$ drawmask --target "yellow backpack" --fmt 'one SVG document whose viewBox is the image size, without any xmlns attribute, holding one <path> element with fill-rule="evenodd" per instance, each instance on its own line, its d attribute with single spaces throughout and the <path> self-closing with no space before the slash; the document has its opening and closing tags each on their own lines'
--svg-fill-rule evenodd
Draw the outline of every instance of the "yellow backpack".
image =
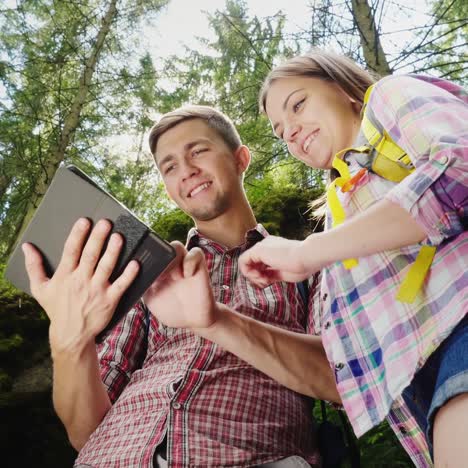
<svg viewBox="0 0 468 468">
<path fill-rule="evenodd" d="M 336 154 L 333 161 L 333 167 L 339 172 L 340 176 L 333 180 L 327 190 L 327 202 L 332 215 L 332 228 L 344 222 L 346 216 L 337 194 L 338 189 L 345 193 L 350 190 L 366 172 L 364 168 L 351 178 L 347 164 L 342 159 L 348 151 L 367 154 L 373 158 L 370 165 L 372 171 L 386 179 L 398 183 L 414 171 L 414 167 L 406 152 L 393 141 L 386 131 L 377 129 L 367 116 L 366 107 L 373 87 L 371 86 L 366 92 L 364 100 L 361 129 L 367 141 L 365 145 L 355 148 L 347 148 Z M 416 259 L 403 280 L 396 297 L 399 302 L 412 303 L 420 289 L 430 267 L 436 250 L 435 246 L 425 246 L 421 247 Z M 350 269 L 358 264 L 358 260 L 353 258 L 342 261 L 346 269 Z"/>
</svg>

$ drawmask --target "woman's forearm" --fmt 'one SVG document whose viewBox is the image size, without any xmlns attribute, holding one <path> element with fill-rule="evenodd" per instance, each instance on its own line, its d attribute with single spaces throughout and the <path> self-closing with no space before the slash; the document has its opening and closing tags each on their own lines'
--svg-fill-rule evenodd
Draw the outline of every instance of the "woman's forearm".
<svg viewBox="0 0 468 468">
<path fill-rule="evenodd" d="M 196 333 L 214 342 L 269 376 L 283 385 L 299 393 L 317 398 L 335 402 L 341 401 L 337 390 L 333 372 L 326 357 L 320 337 L 293 332 L 258 321 L 240 314 L 222 304 L 217 304 L 217 321 L 207 329 L 193 329 Z"/>
<path fill-rule="evenodd" d="M 319 264 L 325 265 L 350 258 L 356 258 L 363 257 L 387 250 L 395 249 L 421 242 L 427 235 L 420 225 L 414 220 L 408 212 L 396 204 L 387 200 L 381 200 L 365 211 L 342 224 L 325 232 L 311 235 L 303 243 L 301 250 L 306 263 L 308 261 L 314 265 L 318 263 L 317 256 L 321 257 Z"/>
</svg>

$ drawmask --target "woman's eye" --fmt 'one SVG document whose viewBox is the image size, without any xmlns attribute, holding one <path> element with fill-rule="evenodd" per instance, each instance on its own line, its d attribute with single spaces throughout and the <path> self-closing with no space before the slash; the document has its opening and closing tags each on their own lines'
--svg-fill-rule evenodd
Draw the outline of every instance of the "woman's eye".
<svg viewBox="0 0 468 468">
<path fill-rule="evenodd" d="M 305 100 L 305 98 L 302 99 L 293 105 L 293 111 L 294 113 L 298 111 L 301 107 Z"/>
<path fill-rule="evenodd" d="M 201 153 L 207 151 L 207 149 L 203 148 L 195 150 L 194 150 L 192 154 L 193 156 L 197 156 Z"/>
</svg>

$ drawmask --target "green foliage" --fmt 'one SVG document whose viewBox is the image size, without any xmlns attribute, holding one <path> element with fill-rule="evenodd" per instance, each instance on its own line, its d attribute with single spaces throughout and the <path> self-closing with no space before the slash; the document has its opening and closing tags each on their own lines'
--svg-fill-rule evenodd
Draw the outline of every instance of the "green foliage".
<svg viewBox="0 0 468 468">
<path fill-rule="evenodd" d="M 437 75 L 442 76 L 466 86 L 468 86 L 468 5 L 467 0 L 432 0 L 431 7 L 434 18 L 434 25 L 427 37 L 420 34 L 424 41 L 420 50 L 416 51 L 419 57 L 424 58 L 423 62 L 416 63 L 422 73 L 432 69 Z"/>
<path fill-rule="evenodd" d="M 62 161 L 85 165 L 99 166 L 106 157 L 106 151 L 95 154 L 93 149 L 100 146 L 102 139 L 127 130 L 141 135 L 150 124 L 147 112 L 149 106 L 153 106 L 159 94 L 155 90 L 157 77 L 149 55 L 145 53 L 138 59 L 133 48 L 136 34 L 135 26 L 143 20 L 149 22 L 168 0 L 119 1 L 102 49 L 96 50 L 98 33 L 103 26 L 103 19 L 113 1 L 99 2 L 93 0 L 58 2 L 42 1 L 32 2 L 24 0 L 16 2 L 16 6 L 3 9 L 0 21 L 1 79 L 2 91 L 0 99 L 0 259 L 9 253 L 21 227 L 43 194 L 57 165 Z M 84 73 L 91 69 L 89 59 L 96 55 L 98 63 L 89 88 L 84 87 Z M 65 125 L 70 116 L 77 116 L 76 122 L 69 121 L 69 127 Z M 63 141 L 75 143 L 61 147 Z"/>
<path fill-rule="evenodd" d="M 414 466 L 411 460 L 399 442 L 386 420 L 359 439 L 359 444 L 361 456 L 362 468 L 371 468 L 375 467 L 378 462 L 378 467 L 399 468 L 410 468 Z"/>
<path fill-rule="evenodd" d="M 310 216 L 309 203 L 320 195 L 321 189 L 303 188 L 289 180 L 291 175 L 288 170 L 289 166 L 283 166 L 275 169 L 247 186 L 247 194 L 258 220 L 271 234 L 284 236 L 288 238 L 302 239 L 315 230 L 320 230 L 321 226 L 311 220 Z"/>
<path fill-rule="evenodd" d="M 189 50 L 184 58 L 172 57 L 165 62 L 165 69 L 173 82 L 174 89 L 168 102 L 171 106 L 180 105 L 188 101 L 214 105 L 228 115 L 236 125 L 243 141 L 250 149 L 253 155 L 252 163 L 246 176 L 247 183 L 286 158 L 288 153 L 283 145 L 278 143 L 272 133 L 268 120 L 260 116 L 257 103 L 259 91 L 264 78 L 278 56 L 290 55 L 292 51 L 283 38 L 284 15 L 280 14 L 261 19 L 249 16 L 246 1 L 228 0 L 224 11 L 218 11 L 209 16 L 210 25 L 215 34 L 215 39 L 211 41 L 201 39 L 204 46 L 203 51 Z M 162 111 L 168 110 L 169 106 L 163 106 Z"/>
<path fill-rule="evenodd" d="M 194 225 L 191 218 L 179 209 L 174 209 L 165 213 L 161 216 L 152 224 L 152 228 L 165 239 L 171 240 L 178 240 L 185 244 L 188 231 Z"/>
<path fill-rule="evenodd" d="M 4 371 L 0 369 L 0 393 L 10 391 L 12 386 L 13 380 L 10 375 L 9 375 Z"/>
<path fill-rule="evenodd" d="M 0 392 L 10 390 L 13 379 L 25 369 L 30 367 L 43 357 L 48 354 L 48 319 L 36 301 L 29 296 L 15 289 L 4 278 L 4 265 L 0 263 Z"/>
<path fill-rule="evenodd" d="M 35 300 L 11 286 L 4 278 L 4 264 L 0 264 L 0 421 L 0 447 L 2 454 L 2 466 L 13 467 L 33 466 L 42 467 L 57 467 L 72 466 L 76 453 L 68 442 L 65 430 L 55 414 L 52 404 L 50 390 L 45 393 L 37 393 L 33 387 L 29 393 L 16 393 L 11 391 L 15 380 L 25 371 L 44 359 L 49 354 L 48 337 L 49 320 Z"/>
<path fill-rule="evenodd" d="M 7 401 L 0 397 L 0 416 L 2 423 L 0 427 L 0 449 L 2 453 L 2 467 L 19 467 L 58 468 L 71 467 L 76 457 L 76 451 L 71 447 L 64 429 L 61 423 L 55 414 L 53 408 L 50 393 L 33 393 Z"/>
<path fill-rule="evenodd" d="M 349 447 L 349 441 L 348 437 L 351 437 L 359 450 L 360 456 L 361 468 L 410 468 L 414 466 L 411 460 L 404 450 L 390 427 L 386 421 L 375 427 L 359 439 L 355 438 L 348 420 L 345 417 L 346 423 L 346 428 L 343 424 L 338 411 L 326 405 L 326 418 L 341 429 L 345 442 Z M 314 416 L 319 425 L 323 419 L 320 402 L 316 400 L 313 410 Z M 348 456 L 344 464 L 343 468 L 351 468 L 350 460 Z"/>
<path fill-rule="evenodd" d="M 131 209 L 166 239 L 184 241 L 193 221 L 169 201 L 146 148 L 146 133 L 152 122 L 151 115 L 166 112 L 188 102 L 214 105 L 231 117 L 252 154 L 252 162 L 245 178 L 246 191 L 259 221 L 272 233 L 299 239 L 322 227 L 310 220 L 309 203 L 323 192 L 323 175 L 290 158 L 286 146 L 273 136 L 268 119 L 258 114 L 257 97 L 262 81 L 275 62 L 318 43 L 324 45 L 331 41 L 326 29 L 340 30 L 341 16 L 332 13 L 334 2 L 324 1 L 313 19 L 311 29 L 287 38 L 284 31 L 285 17 L 282 13 L 266 18 L 251 17 L 245 0 L 228 0 L 224 9 L 209 16 L 210 26 L 215 36 L 213 40 L 201 39 L 203 51 L 187 50 L 184 57 L 170 57 L 158 71 L 148 52 L 135 53 L 141 19 L 147 19 L 159 11 L 165 0 L 121 0 L 77 125 L 73 130 L 73 143 L 65 149 L 65 161 L 75 163 L 99 181 L 119 200 Z M 49 161 L 51 148 L 56 145 L 81 84 L 79 80 L 85 61 L 93 47 L 108 2 L 90 0 L 62 2 L 19 0 L 15 7 L 2 9 L 0 21 L 0 205 L 0 257 L 11 249 L 31 198 L 36 195 L 38 181 Z M 17 376 L 48 354 L 48 319 L 34 300 L 14 289 L 3 281 L 3 264 L 0 268 L 0 405 L 2 421 L 8 421 L 0 431 L 0 439 L 5 445 L 3 464 L 7 466 L 71 466 L 74 454 L 53 412 L 49 394 L 32 395 L 20 401 L 10 391 Z M 439 37 L 423 49 L 428 58 L 419 69 L 436 67 L 442 75 L 465 82 L 467 2 L 462 0 L 436 0 L 433 11 L 446 13 L 445 24 L 440 23 Z M 359 442 L 364 467 L 412 466 L 386 423 L 367 433 Z M 133 139 L 133 145 L 110 148 L 109 142 L 123 135 Z M 358 54 L 356 42 L 347 32 L 349 51 Z M 385 465 L 381 460 L 391 460 L 391 465 Z"/>
</svg>

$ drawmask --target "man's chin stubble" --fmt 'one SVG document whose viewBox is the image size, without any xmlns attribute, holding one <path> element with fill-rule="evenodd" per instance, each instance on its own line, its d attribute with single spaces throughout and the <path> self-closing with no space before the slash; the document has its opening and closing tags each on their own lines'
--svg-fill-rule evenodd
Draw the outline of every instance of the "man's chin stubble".
<svg viewBox="0 0 468 468">
<path fill-rule="evenodd" d="M 224 213 L 228 209 L 228 204 L 227 200 L 223 199 L 219 199 L 210 207 L 206 207 L 194 210 L 188 213 L 195 221 L 200 221 L 204 222 L 209 221 L 216 218 Z"/>
</svg>

